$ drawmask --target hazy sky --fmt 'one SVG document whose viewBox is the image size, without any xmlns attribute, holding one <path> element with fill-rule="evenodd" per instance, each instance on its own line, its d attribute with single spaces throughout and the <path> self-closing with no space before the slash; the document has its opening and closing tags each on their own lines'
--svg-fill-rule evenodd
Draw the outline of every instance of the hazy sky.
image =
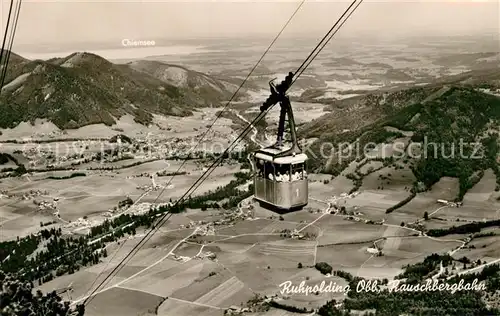
<svg viewBox="0 0 500 316">
<path fill-rule="evenodd" d="M 279 0 L 271 1 L 223 1 L 166 1 L 83 1 L 61 0 L 57 1 L 25 0 L 22 6 L 15 42 L 17 44 L 61 44 L 89 42 L 106 42 L 119 44 L 123 38 L 139 40 L 147 40 L 161 38 L 248 36 L 252 34 L 259 34 L 271 37 L 276 34 L 300 2 L 296 0 L 284 1 Z M 348 34 L 354 36 L 362 34 L 372 36 L 383 34 L 390 36 L 406 34 L 476 34 L 482 32 L 499 32 L 499 19 L 500 15 L 499 0 L 481 1 L 404 1 L 400 0 L 384 1 L 365 0 L 339 33 Z M 323 1 L 307 0 L 284 35 L 292 36 L 301 33 L 306 33 L 320 38 L 330 27 L 351 1 Z M 9 0 L 0 0 L 2 4 L 2 30 L 5 24 Z"/>
</svg>

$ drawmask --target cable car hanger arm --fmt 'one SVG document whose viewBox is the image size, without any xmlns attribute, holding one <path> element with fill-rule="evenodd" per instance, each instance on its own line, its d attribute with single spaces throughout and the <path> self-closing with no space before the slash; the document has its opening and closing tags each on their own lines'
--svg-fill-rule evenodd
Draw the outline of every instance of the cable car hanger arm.
<svg viewBox="0 0 500 316">
<path fill-rule="evenodd" d="M 271 147 L 279 149 L 283 148 L 283 136 L 285 129 L 286 118 L 288 118 L 289 127 L 291 135 L 292 147 L 288 150 L 281 153 L 277 156 L 285 156 L 298 154 L 302 152 L 298 144 L 296 133 L 296 129 L 291 104 L 289 98 L 286 93 L 293 81 L 294 73 L 290 72 L 281 83 L 276 86 L 272 79 L 269 83 L 271 95 L 267 99 L 260 108 L 261 114 L 279 102 L 281 108 L 278 128 L 277 139 L 276 143 Z"/>
<path fill-rule="evenodd" d="M 270 107 L 281 101 L 286 97 L 286 93 L 290 86 L 293 80 L 294 72 L 290 72 L 286 77 L 281 83 L 276 86 L 274 84 L 274 79 L 269 82 L 271 94 L 263 104 L 260 108 L 261 112 L 265 111 Z"/>
</svg>

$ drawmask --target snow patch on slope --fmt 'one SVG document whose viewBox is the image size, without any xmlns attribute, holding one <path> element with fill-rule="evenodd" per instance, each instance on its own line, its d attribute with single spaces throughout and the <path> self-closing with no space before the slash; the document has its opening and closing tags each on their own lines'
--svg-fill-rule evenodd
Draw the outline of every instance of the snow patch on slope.
<svg viewBox="0 0 500 316">
<path fill-rule="evenodd" d="M 27 79 L 31 73 L 26 73 L 19 76 L 7 84 L 2 88 L 2 91 L 10 91 L 15 90 L 22 86 L 23 84 Z"/>
<path fill-rule="evenodd" d="M 177 87 L 186 87 L 188 82 L 188 71 L 182 68 L 178 67 L 168 67 L 162 71 L 160 70 L 159 78 L 164 81 L 166 81 Z"/>
</svg>

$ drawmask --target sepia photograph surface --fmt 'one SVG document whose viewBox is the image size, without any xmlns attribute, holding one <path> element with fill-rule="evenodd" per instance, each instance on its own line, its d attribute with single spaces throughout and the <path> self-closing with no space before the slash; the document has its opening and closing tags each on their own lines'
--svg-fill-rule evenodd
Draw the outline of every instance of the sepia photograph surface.
<svg viewBox="0 0 500 316">
<path fill-rule="evenodd" d="M 382 0 L 212 0 L 180 1 L 0 0 L 0 293 L 0 316 L 371 316 L 500 316 L 500 3 L 496 0 L 429 1 Z"/>
</svg>

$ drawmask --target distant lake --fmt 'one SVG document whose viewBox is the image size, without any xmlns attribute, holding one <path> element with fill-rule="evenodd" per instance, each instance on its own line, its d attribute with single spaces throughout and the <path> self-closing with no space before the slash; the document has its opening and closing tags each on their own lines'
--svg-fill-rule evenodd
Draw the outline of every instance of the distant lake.
<svg viewBox="0 0 500 316">
<path fill-rule="evenodd" d="M 177 45 L 173 46 L 164 46 L 142 47 L 128 47 L 108 49 L 84 49 L 86 50 L 77 49 L 70 51 L 40 52 L 30 52 L 14 51 L 23 57 L 30 59 L 38 59 L 45 60 L 57 57 L 65 57 L 75 52 L 82 51 L 93 53 L 107 59 L 128 59 L 143 58 L 151 56 L 176 55 L 188 55 L 198 53 L 205 53 L 218 52 L 220 51 L 206 49 L 205 46 L 182 46 Z"/>
</svg>

